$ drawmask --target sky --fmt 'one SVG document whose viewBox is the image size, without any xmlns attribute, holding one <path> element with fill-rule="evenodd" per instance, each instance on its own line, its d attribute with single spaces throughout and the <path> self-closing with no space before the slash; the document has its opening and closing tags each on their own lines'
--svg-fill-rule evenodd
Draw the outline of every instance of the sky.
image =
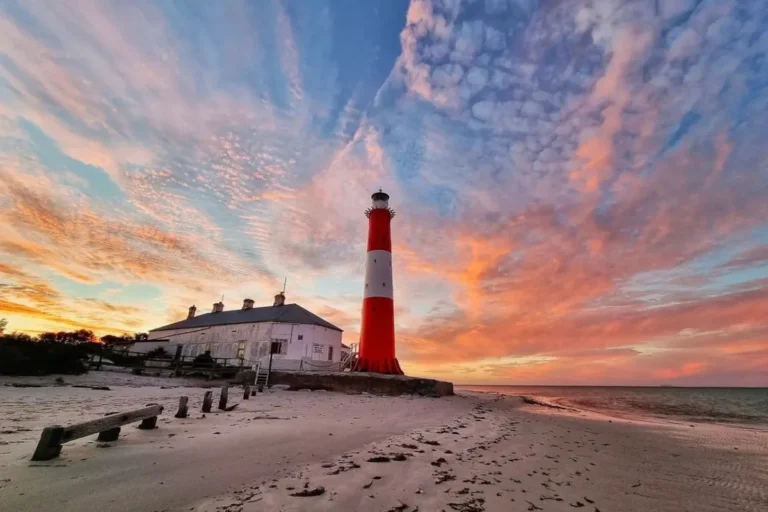
<svg viewBox="0 0 768 512">
<path fill-rule="evenodd" d="M 343 328 L 346 344 L 359 341 L 369 195 L 380 187 L 391 194 L 397 353 L 405 372 L 461 383 L 768 386 L 768 2 L 761 0 L 322 0 L 197 2 L 0 0 L 0 313 L 12 331 L 92 329 L 99 334 L 143 331 L 185 318 L 189 305 L 205 313 L 223 296 L 226 309 L 239 308 L 246 297 L 268 306 L 287 278 L 287 297 Z"/>
</svg>

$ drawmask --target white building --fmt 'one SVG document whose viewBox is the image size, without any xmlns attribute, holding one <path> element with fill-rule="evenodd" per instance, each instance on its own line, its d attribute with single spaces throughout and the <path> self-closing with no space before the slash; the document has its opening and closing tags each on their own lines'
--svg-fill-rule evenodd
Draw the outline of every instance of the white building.
<svg viewBox="0 0 768 512">
<path fill-rule="evenodd" d="M 285 304 L 285 295 L 281 293 L 276 296 L 272 306 L 254 308 L 254 300 L 245 299 L 241 309 L 226 311 L 222 302 L 214 304 L 212 312 L 197 316 L 195 306 L 190 307 L 187 319 L 150 330 L 148 340 L 134 345 L 134 351 L 146 353 L 161 346 L 168 354 L 193 357 L 209 352 L 212 358 L 242 359 L 245 365 L 251 366 L 260 360 L 265 365 L 269 358 L 270 345 L 273 341 L 279 344 L 279 354 L 273 355 L 273 369 L 297 369 L 334 370 L 339 368 L 342 352 L 342 330 L 336 326 L 296 304 Z"/>
</svg>

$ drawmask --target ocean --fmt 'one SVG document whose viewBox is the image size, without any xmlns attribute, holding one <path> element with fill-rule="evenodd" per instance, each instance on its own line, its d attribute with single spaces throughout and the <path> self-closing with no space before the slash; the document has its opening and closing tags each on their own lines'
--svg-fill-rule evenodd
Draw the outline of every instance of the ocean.
<svg viewBox="0 0 768 512">
<path fill-rule="evenodd" d="M 533 397 L 543 402 L 582 410 L 595 411 L 618 416 L 641 416 L 693 422 L 708 422 L 763 427 L 768 428 L 768 388 L 699 388 L 677 387 L 641 387 L 517 386 L 457 386 L 458 390 L 464 389 L 472 391 L 495 392 L 508 395 Z"/>
</svg>

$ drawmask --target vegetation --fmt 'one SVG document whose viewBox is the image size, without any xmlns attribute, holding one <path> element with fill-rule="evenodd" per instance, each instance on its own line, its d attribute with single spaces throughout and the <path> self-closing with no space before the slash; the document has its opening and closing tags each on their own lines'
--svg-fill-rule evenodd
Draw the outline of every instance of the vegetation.
<svg viewBox="0 0 768 512">
<path fill-rule="evenodd" d="M 36 336 L 16 332 L 12 333 L 4 333 L 8 321 L 0 318 L 0 375 L 37 375 L 60 374 L 81 374 L 88 371 L 87 361 L 92 354 L 100 354 L 118 364 L 132 364 L 141 363 L 147 356 L 131 356 L 111 351 L 117 341 L 134 341 L 147 339 L 147 334 L 141 333 L 120 336 L 106 335 L 99 342 L 92 331 L 86 330 L 51 332 L 46 332 Z M 154 353 L 154 357 L 171 357 L 164 353 Z"/>
<path fill-rule="evenodd" d="M 135 333 L 134 335 L 130 335 L 125 333 L 121 335 L 111 335 L 111 334 L 103 336 L 100 340 L 105 346 L 107 348 L 109 348 L 123 344 L 139 341 L 143 341 L 148 339 L 148 333 Z"/>
<path fill-rule="evenodd" d="M 172 356 L 162 347 L 158 347 L 146 353 L 147 358 L 172 359 Z"/>
<path fill-rule="evenodd" d="M 36 337 L 21 333 L 0 334 L 0 374 L 11 375 L 45 375 L 53 373 L 70 374 L 81 374 L 87 371 L 86 361 L 90 354 L 98 352 L 102 349 L 101 344 L 95 342 L 95 337 L 91 331 L 81 330 L 70 332 L 44 333 Z"/>
<path fill-rule="evenodd" d="M 193 361 L 193 367 L 209 367 L 213 366 L 214 362 L 209 350 L 205 352 L 196 356 Z"/>
</svg>

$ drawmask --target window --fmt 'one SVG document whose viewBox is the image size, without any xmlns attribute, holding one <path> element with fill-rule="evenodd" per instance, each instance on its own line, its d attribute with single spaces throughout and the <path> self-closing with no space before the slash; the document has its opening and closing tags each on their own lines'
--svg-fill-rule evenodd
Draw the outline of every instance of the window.
<svg viewBox="0 0 768 512">
<path fill-rule="evenodd" d="M 329 346 L 328 357 L 328 361 L 333 361 L 333 347 L 331 346 Z"/>
<path fill-rule="evenodd" d="M 303 340 L 303 335 L 299 334 L 297 337 L 297 338 L 299 341 Z"/>
<path fill-rule="evenodd" d="M 237 354 L 236 358 L 240 359 L 244 359 L 245 345 L 245 343 L 246 342 L 242 341 L 238 343 Z"/>
<path fill-rule="evenodd" d="M 271 342 L 277 345 L 276 349 L 273 353 L 275 354 L 286 355 L 288 347 L 288 339 L 272 339 Z"/>
</svg>

